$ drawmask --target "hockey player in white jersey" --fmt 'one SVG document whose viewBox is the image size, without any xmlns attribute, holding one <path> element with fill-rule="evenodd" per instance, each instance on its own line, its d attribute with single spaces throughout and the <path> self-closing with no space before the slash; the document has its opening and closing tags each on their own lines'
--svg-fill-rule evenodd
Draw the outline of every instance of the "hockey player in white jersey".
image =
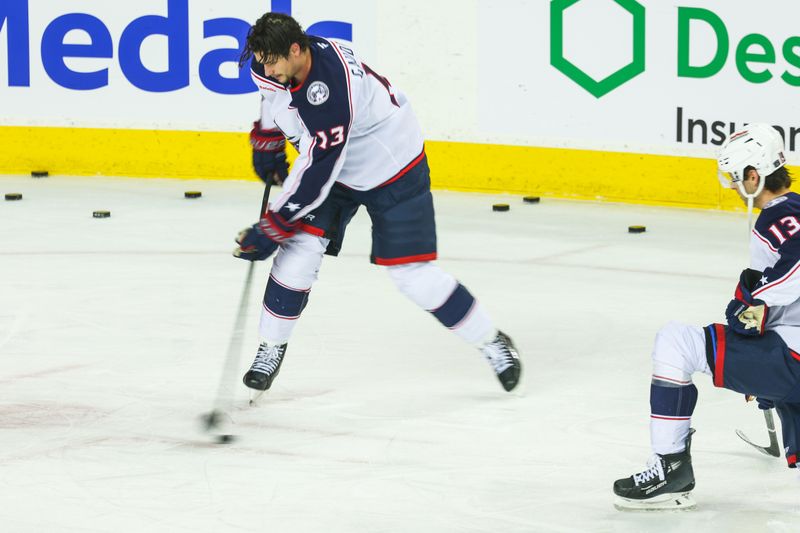
<svg viewBox="0 0 800 533">
<path fill-rule="evenodd" d="M 784 145 L 780 134 L 768 124 L 754 124 L 730 135 L 721 148 L 718 164 L 722 180 L 761 211 L 751 235 L 750 267 L 743 271 L 725 312 L 727 324 L 713 324 L 704 328 L 672 322 L 658 332 L 652 354 L 653 364 L 650 397 L 651 410 L 650 431 L 653 455 L 645 470 L 614 482 L 615 504 L 620 509 L 690 508 L 696 504 L 690 493 L 695 485 L 690 449 L 692 433 L 690 422 L 697 399 L 697 391 L 691 376 L 698 372 L 710 375 L 715 386 L 756 397 L 760 408 L 775 407 L 781 420 L 786 459 L 789 467 L 795 468 L 800 438 L 800 300 L 800 196 L 790 191 L 791 177 L 785 166 Z"/>
<path fill-rule="evenodd" d="M 262 174 L 279 173 L 285 168 L 280 141 L 285 137 L 299 151 L 279 196 L 273 200 L 259 221 L 238 234 L 235 256 L 248 260 L 263 260 L 276 252 L 265 293 L 259 330 L 260 344 L 253 364 L 242 380 L 254 392 L 269 389 L 282 365 L 290 335 L 307 302 L 324 254 L 337 255 L 342 245 L 347 225 L 360 206 L 365 206 L 372 223 L 372 263 L 384 266 L 400 291 L 466 341 L 481 350 L 507 392 L 517 386 L 522 365 L 510 338 L 496 329 L 486 311 L 461 283 L 434 264 L 437 254 L 434 214 L 428 167 L 421 131 L 407 98 L 361 60 L 349 45 L 305 34 L 295 20 L 281 13 L 266 13 L 250 30 L 242 60 L 251 60 L 252 76 L 264 99 L 262 117 L 250 136 L 261 163 Z"/>
</svg>

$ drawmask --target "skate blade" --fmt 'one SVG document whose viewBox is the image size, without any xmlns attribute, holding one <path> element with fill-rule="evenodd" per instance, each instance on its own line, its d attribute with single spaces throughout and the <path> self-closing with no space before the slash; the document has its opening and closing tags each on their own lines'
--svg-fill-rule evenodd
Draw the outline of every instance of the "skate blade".
<svg viewBox="0 0 800 533">
<path fill-rule="evenodd" d="M 249 404 L 251 406 L 257 406 L 262 398 L 266 395 L 267 390 L 251 390 Z"/>
<path fill-rule="evenodd" d="M 647 500 L 637 500 L 621 497 L 615 495 L 614 507 L 618 510 L 623 511 L 653 511 L 674 510 L 679 511 L 692 509 L 696 506 L 696 502 L 689 491 L 681 493 L 675 493 L 663 494 Z"/>
</svg>

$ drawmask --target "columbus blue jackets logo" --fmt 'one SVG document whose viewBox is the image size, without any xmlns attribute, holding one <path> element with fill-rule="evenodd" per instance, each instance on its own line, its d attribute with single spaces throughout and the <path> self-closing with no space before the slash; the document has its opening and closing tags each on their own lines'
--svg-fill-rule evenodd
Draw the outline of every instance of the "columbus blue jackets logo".
<svg viewBox="0 0 800 533">
<path fill-rule="evenodd" d="M 309 87 L 307 91 L 307 100 L 313 105 L 319 105 L 325 102 L 329 97 L 330 92 L 328 86 L 324 83 L 320 81 L 314 81 Z"/>
</svg>

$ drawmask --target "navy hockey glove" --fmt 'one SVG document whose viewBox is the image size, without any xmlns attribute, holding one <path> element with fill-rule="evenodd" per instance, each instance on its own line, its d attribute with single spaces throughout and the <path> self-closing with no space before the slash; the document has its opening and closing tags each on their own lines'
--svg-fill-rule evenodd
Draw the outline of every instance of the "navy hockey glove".
<svg viewBox="0 0 800 533">
<path fill-rule="evenodd" d="M 762 275 L 761 272 L 749 268 L 744 270 L 740 276 L 740 280 L 736 288 L 734 298 L 728 305 L 725 312 L 728 326 L 734 331 L 742 335 L 751 336 L 763 335 L 769 309 L 767 305 L 761 300 L 753 298 L 752 292 Z"/>
<path fill-rule="evenodd" d="M 756 399 L 758 406 L 759 409 L 764 410 L 768 410 L 774 408 L 775 406 L 774 402 L 770 400 L 758 397 Z"/>
<path fill-rule="evenodd" d="M 275 252 L 282 242 L 294 235 L 294 227 L 277 214 L 272 212 L 268 212 L 263 218 L 252 226 L 241 231 L 236 238 L 239 247 L 234 250 L 233 255 L 238 258 L 251 261 L 265 260 Z"/>
<path fill-rule="evenodd" d="M 252 148 L 253 167 L 260 179 L 266 183 L 271 179 L 276 185 L 281 185 L 288 175 L 288 164 L 286 160 L 285 146 L 286 142 L 282 133 L 278 129 L 267 130 L 261 129 L 260 122 L 255 120 L 253 128 L 250 133 L 250 141 Z"/>
</svg>

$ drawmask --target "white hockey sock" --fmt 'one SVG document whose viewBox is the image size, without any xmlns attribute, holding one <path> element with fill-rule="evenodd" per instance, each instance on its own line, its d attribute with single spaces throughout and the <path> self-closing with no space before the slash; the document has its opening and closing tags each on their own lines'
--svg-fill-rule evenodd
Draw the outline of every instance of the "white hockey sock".
<svg viewBox="0 0 800 533">
<path fill-rule="evenodd" d="M 392 266 L 387 268 L 391 278 L 402 293 L 423 309 L 433 314 L 444 326 L 469 343 L 479 347 L 491 340 L 496 334 L 496 330 L 490 318 L 478 301 L 451 275 L 430 262 L 422 262 L 403 265 Z"/>
<path fill-rule="evenodd" d="M 276 316 L 270 312 L 263 304 L 259 326 L 259 337 L 260 342 L 266 342 L 271 345 L 278 344 L 284 344 L 288 341 L 297 322 L 297 319 L 288 319 Z"/>
<path fill-rule="evenodd" d="M 653 452 L 662 455 L 682 452 L 685 448 L 685 441 L 688 436 L 691 422 L 691 418 L 675 419 L 655 418 L 651 416 L 650 426 L 651 444 Z"/>
</svg>

